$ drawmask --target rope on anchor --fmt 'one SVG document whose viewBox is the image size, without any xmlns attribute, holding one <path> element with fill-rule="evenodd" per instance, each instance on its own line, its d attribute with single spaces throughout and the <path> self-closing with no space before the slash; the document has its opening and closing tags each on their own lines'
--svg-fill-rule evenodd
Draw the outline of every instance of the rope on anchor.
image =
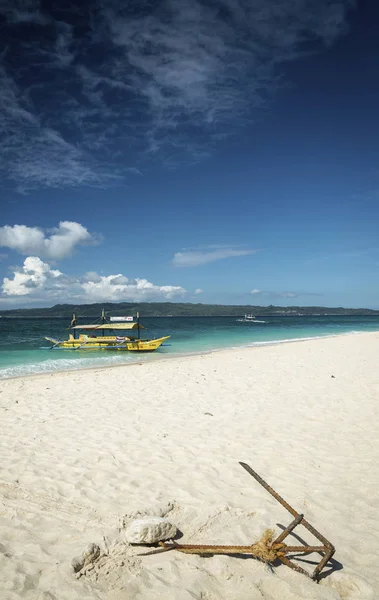
<svg viewBox="0 0 379 600">
<path fill-rule="evenodd" d="M 168 544 L 164 542 L 160 542 L 161 549 L 167 551 L 171 549 L 190 554 L 246 554 L 251 555 L 260 560 L 267 563 L 271 563 L 285 555 L 285 549 L 286 545 L 282 543 L 273 543 L 274 536 L 275 532 L 271 529 L 267 529 L 259 540 L 250 546 L 236 546 L 214 545 L 182 545 L 175 542 Z"/>
</svg>

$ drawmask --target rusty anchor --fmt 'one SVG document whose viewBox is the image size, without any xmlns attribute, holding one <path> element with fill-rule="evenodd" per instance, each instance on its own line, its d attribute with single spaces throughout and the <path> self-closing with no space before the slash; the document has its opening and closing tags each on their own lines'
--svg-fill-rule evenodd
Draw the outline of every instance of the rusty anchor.
<svg viewBox="0 0 379 600">
<path fill-rule="evenodd" d="M 174 541 L 169 543 L 160 542 L 161 548 L 144 554 L 145 555 L 174 550 L 186 553 L 203 555 L 226 554 L 243 554 L 252 556 L 267 563 L 272 563 L 278 560 L 292 569 L 309 577 L 318 583 L 322 571 L 335 552 L 334 546 L 305 519 L 303 514 L 299 513 L 290 505 L 246 463 L 238 463 L 259 483 L 295 518 L 282 532 L 275 540 L 273 530 L 267 530 L 259 541 L 249 546 L 179 544 Z M 299 525 L 304 526 L 322 544 L 317 546 L 303 545 L 288 545 L 284 543 L 285 538 Z M 311 574 L 288 558 L 289 554 L 300 554 L 319 553 L 322 558 Z"/>
</svg>

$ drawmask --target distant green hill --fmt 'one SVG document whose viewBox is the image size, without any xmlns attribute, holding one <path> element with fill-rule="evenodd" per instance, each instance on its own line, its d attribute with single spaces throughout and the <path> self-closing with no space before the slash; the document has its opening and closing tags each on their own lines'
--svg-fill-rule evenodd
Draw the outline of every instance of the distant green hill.
<svg viewBox="0 0 379 600">
<path fill-rule="evenodd" d="M 271 305 L 267 306 L 239 305 L 229 305 L 157 302 L 150 302 L 132 303 L 128 302 L 118 303 L 106 303 L 86 304 L 77 305 L 71 304 L 58 304 L 52 307 L 42 308 L 18 309 L 1 311 L 1 315 L 5 317 L 33 317 L 37 318 L 50 317 L 63 317 L 68 318 L 74 313 L 79 317 L 99 317 L 103 308 L 107 315 L 135 315 L 137 311 L 144 317 L 163 317 L 170 316 L 174 317 L 181 316 L 189 317 L 194 316 L 239 316 L 249 313 L 259 316 L 270 316 L 335 315 L 379 315 L 379 310 L 363 309 L 353 309 L 340 307 L 336 308 L 321 307 L 317 306 L 311 307 L 301 307 L 297 306 L 283 307 Z"/>
</svg>

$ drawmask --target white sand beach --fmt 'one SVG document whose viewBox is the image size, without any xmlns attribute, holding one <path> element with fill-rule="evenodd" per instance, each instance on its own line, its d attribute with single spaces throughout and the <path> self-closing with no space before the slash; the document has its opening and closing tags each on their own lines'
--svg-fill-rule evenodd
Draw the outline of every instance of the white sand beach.
<svg viewBox="0 0 379 600">
<path fill-rule="evenodd" d="M 378 558 L 379 554 L 379 333 L 368 333 L 162 360 L 146 364 L 19 378 L 0 382 L 0 598 L 4 600 L 174 600 L 376 600 L 379 596 Z M 122 529 L 138 514 L 164 515 L 183 532 L 179 543 L 252 544 L 269 526 L 279 533 L 293 518 L 237 462 L 247 462 L 336 547 L 332 573 L 317 583 L 281 564 L 272 568 L 256 559 L 231 556 L 204 557 L 172 551 L 144 557 L 145 548 L 125 544 Z M 100 546 L 104 555 L 79 579 L 69 563 L 92 542 Z M 300 525 L 295 531 L 308 545 L 316 542 L 310 533 Z M 316 563 L 321 556 L 312 554 L 304 559 Z M 315 564 L 302 563 L 310 573 Z M 291 536 L 287 543 L 301 543 Z"/>
</svg>

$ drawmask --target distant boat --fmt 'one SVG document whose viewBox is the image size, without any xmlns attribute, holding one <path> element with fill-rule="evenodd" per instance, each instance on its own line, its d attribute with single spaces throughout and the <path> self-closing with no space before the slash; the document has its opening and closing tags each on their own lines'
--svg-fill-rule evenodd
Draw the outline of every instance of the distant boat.
<svg viewBox="0 0 379 600">
<path fill-rule="evenodd" d="M 74 314 L 69 328 L 74 331 L 67 340 L 59 340 L 48 337 L 44 338 L 53 344 L 49 349 L 94 350 L 114 350 L 125 351 L 146 352 L 153 351 L 160 347 L 170 336 L 153 339 L 140 339 L 140 329 L 144 329 L 139 320 L 139 313 L 137 313 L 137 319 L 135 322 L 132 317 L 114 317 L 109 320 L 120 321 L 112 323 L 108 321 L 103 310 L 101 315 L 100 322 L 91 324 L 77 325 L 75 316 Z M 130 335 L 129 330 L 137 330 L 137 336 Z M 127 330 L 128 335 L 124 335 Z"/>
<path fill-rule="evenodd" d="M 259 323 L 258 324 L 262 323 L 266 323 L 266 321 L 257 320 L 255 316 L 251 314 L 246 314 L 245 313 L 244 318 L 237 319 L 238 322 Z"/>
</svg>

